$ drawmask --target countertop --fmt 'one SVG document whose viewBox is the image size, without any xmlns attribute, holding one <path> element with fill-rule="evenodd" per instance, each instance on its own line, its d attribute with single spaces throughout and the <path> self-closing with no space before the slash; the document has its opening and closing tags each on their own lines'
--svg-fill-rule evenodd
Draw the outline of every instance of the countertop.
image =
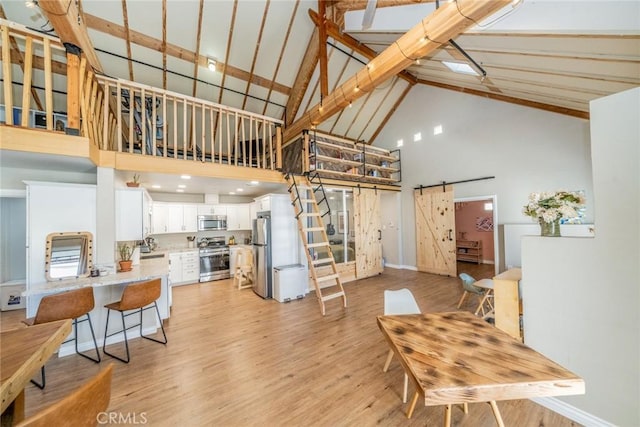
<svg viewBox="0 0 640 427">
<path fill-rule="evenodd" d="M 110 286 L 147 280 L 168 275 L 169 271 L 168 256 L 161 258 L 157 258 L 141 260 L 140 264 L 133 267 L 132 271 L 112 273 L 105 276 L 63 280 L 38 283 L 32 284 L 27 291 L 23 292 L 21 296 L 29 296 L 56 293 L 64 291 L 76 289 L 89 286 L 94 287 Z"/>
</svg>

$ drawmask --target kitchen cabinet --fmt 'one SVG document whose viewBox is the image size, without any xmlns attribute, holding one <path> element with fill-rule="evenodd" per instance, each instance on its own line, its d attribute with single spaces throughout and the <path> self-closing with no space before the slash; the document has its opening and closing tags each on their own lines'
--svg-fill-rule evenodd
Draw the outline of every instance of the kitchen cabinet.
<svg viewBox="0 0 640 427">
<path fill-rule="evenodd" d="M 226 209 L 227 213 L 227 231 L 246 230 L 251 230 L 252 226 L 251 215 L 251 209 L 250 204 L 237 204 L 233 205 L 227 205 Z"/>
<path fill-rule="evenodd" d="M 214 205 L 210 204 L 198 204 L 197 207 L 197 215 L 227 215 L 227 206 L 218 204 Z"/>
<path fill-rule="evenodd" d="M 270 196 L 264 196 L 255 200 L 257 205 L 256 207 L 257 211 L 257 212 L 270 211 L 271 209 L 271 201 Z"/>
<path fill-rule="evenodd" d="M 116 215 L 116 241 L 137 241 L 142 240 L 151 233 L 151 208 L 152 202 L 151 198 L 145 189 L 120 189 L 116 191 L 115 203 Z"/>
<path fill-rule="evenodd" d="M 174 203 L 154 202 L 152 219 L 153 229 L 153 234 L 178 233 L 193 232 L 197 232 L 197 205 L 193 204 L 180 204 Z"/>
<path fill-rule="evenodd" d="M 196 283 L 199 281 L 199 251 L 196 249 L 193 250 L 176 252 L 169 253 L 170 269 L 169 278 L 172 286 L 182 285 Z"/>
</svg>

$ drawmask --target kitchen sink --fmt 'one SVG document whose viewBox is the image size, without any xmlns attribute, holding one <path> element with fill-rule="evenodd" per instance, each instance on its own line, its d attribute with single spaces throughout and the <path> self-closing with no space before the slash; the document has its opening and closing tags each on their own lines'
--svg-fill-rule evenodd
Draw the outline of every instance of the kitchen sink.
<svg viewBox="0 0 640 427">
<path fill-rule="evenodd" d="M 146 259 L 161 258 L 162 258 L 166 255 L 163 253 L 159 253 L 161 254 L 150 254 L 140 255 L 140 259 L 142 260 Z"/>
</svg>

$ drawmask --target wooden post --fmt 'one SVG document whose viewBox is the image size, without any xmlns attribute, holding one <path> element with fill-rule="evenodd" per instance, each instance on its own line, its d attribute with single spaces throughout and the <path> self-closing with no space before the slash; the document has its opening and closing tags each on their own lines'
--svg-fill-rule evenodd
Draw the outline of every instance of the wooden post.
<svg viewBox="0 0 640 427">
<path fill-rule="evenodd" d="M 309 131 L 305 129 L 304 131 L 303 129 L 303 136 L 302 159 L 302 173 L 309 172 L 310 167 L 309 162 Z"/>
<path fill-rule="evenodd" d="M 8 48 L 9 44 L 9 28 L 3 25 L 1 29 L 2 33 L 2 46 L 4 47 L 2 50 L 2 58 L 4 98 L 5 110 L 5 123 L 8 125 L 13 125 L 13 95 L 11 65 L 10 49 Z"/>
<path fill-rule="evenodd" d="M 80 133 L 80 98 L 81 94 L 80 89 L 80 60 L 81 50 L 76 46 L 65 42 L 66 55 L 67 57 L 67 125 L 65 130 L 65 134 L 78 136 Z"/>
<path fill-rule="evenodd" d="M 282 170 L 282 126 L 278 124 L 276 124 L 276 169 L 278 170 Z"/>
</svg>

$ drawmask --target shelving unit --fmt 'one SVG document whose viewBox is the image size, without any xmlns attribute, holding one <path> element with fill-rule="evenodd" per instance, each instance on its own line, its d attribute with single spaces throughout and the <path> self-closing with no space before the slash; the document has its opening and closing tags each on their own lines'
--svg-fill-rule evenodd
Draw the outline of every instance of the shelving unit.
<svg viewBox="0 0 640 427">
<path fill-rule="evenodd" d="M 400 157 L 400 150 L 391 151 L 361 143 L 357 143 L 344 139 L 320 133 L 315 133 L 311 135 L 309 151 L 310 163 L 310 170 L 318 172 L 325 177 L 352 180 L 362 180 L 387 184 L 395 184 L 401 181 Z"/>
<path fill-rule="evenodd" d="M 479 265 L 482 261 L 482 241 L 458 240 L 456 242 L 456 250 L 457 260 L 460 261 L 475 262 Z"/>
</svg>

